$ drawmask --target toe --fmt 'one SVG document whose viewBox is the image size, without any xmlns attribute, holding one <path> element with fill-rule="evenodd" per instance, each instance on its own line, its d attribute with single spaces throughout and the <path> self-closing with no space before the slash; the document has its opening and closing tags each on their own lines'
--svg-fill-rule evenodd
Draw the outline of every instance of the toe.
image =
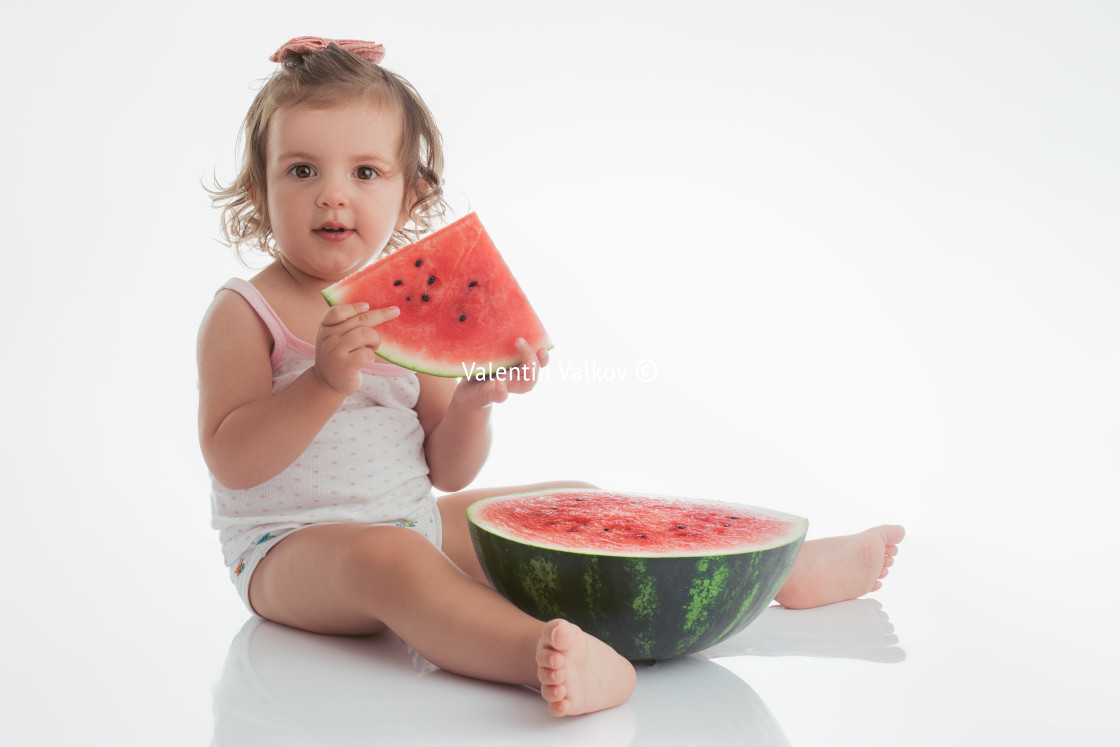
<svg viewBox="0 0 1120 747">
<path fill-rule="evenodd" d="M 543 686 L 559 686 L 563 681 L 563 670 L 559 669 L 547 668 L 538 668 L 537 678 Z"/>
<path fill-rule="evenodd" d="M 541 694 L 544 700 L 550 703 L 557 703 L 565 698 L 566 694 L 566 688 L 562 685 L 543 685 L 541 689 Z"/>
<path fill-rule="evenodd" d="M 548 624 L 552 626 L 549 635 L 549 639 L 553 648 L 559 651 L 565 651 L 571 648 L 574 644 L 580 629 L 573 624 L 562 620 L 555 620 Z"/>
<path fill-rule="evenodd" d="M 903 526 L 899 525 L 883 525 L 881 528 L 886 544 L 895 545 L 902 541 L 905 535 L 905 530 Z"/>
<path fill-rule="evenodd" d="M 539 667 L 551 669 L 555 669 L 561 667 L 560 655 L 550 648 L 542 647 L 537 650 L 536 662 Z"/>
</svg>

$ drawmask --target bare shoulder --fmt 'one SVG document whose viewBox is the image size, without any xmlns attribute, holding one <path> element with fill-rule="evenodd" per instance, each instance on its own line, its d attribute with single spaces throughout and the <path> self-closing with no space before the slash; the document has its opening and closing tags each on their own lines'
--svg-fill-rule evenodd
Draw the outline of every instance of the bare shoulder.
<svg viewBox="0 0 1120 747">
<path fill-rule="evenodd" d="M 267 326 L 243 295 L 230 289 L 223 289 L 216 294 L 202 321 L 199 333 L 200 353 L 202 347 L 229 341 L 238 346 L 258 343 L 266 345 L 270 353 L 273 342 Z M 282 273 L 277 272 L 278 265 L 273 264 L 254 276 L 249 282 L 287 325 L 289 321 L 284 312 L 291 305 L 287 298 L 291 291 L 276 277 Z"/>
<path fill-rule="evenodd" d="M 198 334 L 198 350 L 201 362 L 203 354 L 213 348 L 222 348 L 232 343 L 239 345 L 252 345 L 254 341 L 265 346 L 270 350 L 272 345 L 271 336 L 265 323 L 253 309 L 245 298 L 235 291 L 224 290 L 217 293 L 203 317 Z"/>
</svg>

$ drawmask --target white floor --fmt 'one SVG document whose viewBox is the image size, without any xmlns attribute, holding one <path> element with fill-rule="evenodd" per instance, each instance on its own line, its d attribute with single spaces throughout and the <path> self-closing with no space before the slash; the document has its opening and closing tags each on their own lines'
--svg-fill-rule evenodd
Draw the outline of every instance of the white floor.
<svg viewBox="0 0 1120 747">
<path fill-rule="evenodd" d="M 231 592 L 173 577 L 142 591 L 143 606 L 130 607 L 132 590 L 101 582 L 101 570 L 76 568 L 53 596 L 18 578 L 9 590 L 21 603 L 6 620 L 0 744 L 192 745 L 503 744 L 659 745 L 706 744 L 878 745 L 1113 744 L 1120 720 L 1114 713 L 1120 657 L 1115 640 L 1117 588 L 1106 562 L 1107 549 L 1037 541 L 1042 525 L 1023 523 L 992 532 L 976 524 L 912 530 L 885 588 L 868 598 L 806 612 L 772 607 L 742 634 L 703 655 L 639 666 L 639 687 L 629 703 L 611 711 L 568 720 L 552 720 L 531 690 L 476 682 L 439 671 L 425 672 L 398 638 L 338 639 L 301 633 L 244 614 Z"/>
</svg>

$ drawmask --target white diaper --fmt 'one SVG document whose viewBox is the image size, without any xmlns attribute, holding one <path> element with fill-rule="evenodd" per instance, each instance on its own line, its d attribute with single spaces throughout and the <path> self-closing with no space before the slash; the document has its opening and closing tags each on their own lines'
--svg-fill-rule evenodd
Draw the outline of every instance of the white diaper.
<svg viewBox="0 0 1120 747">
<path fill-rule="evenodd" d="M 254 612 L 249 600 L 249 588 L 252 575 L 259 563 L 271 549 L 277 546 L 281 540 L 300 530 L 313 526 L 319 526 L 323 524 L 298 524 L 284 523 L 263 525 L 259 527 L 260 535 L 240 561 L 230 568 L 230 576 L 241 599 L 250 612 Z M 442 548 L 442 525 L 438 507 L 433 504 L 432 511 L 414 520 L 403 520 L 365 524 L 360 526 L 393 526 L 411 529 L 423 535 L 438 548 Z"/>
</svg>

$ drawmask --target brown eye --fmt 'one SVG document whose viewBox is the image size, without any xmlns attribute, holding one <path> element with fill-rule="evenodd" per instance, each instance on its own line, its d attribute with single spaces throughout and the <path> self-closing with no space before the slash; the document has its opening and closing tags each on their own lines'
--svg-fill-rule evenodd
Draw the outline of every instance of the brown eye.
<svg viewBox="0 0 1120 747">
<path fill-rule="evenodd" d="M 354 171 L 356 178 L 363 180 L 371 180 L 377 177 L 377 171 L 371 167 L 365 166 L 360 166 Z"/>
<path fill-rule="evenodd" d="M 314 176 L 315 172 L 313 168 L 306 164 L 297 164 L 289 169 L 288 173 L 299 179 L 306 179 Z"/>
</svg>

